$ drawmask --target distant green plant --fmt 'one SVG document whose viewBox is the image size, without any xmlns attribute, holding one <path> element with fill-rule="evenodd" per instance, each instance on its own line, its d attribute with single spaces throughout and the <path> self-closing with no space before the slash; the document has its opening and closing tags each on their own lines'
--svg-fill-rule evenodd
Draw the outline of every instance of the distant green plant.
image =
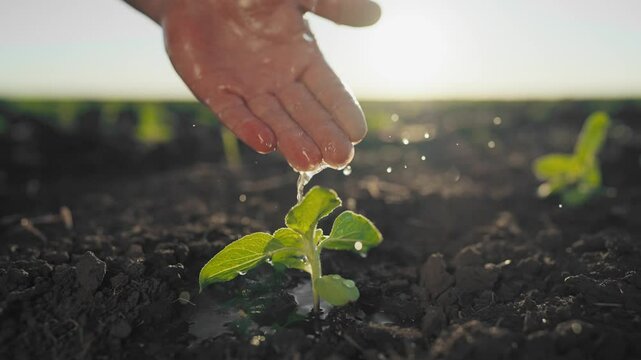
<svg viewBox="0 0 641 360">
<path fill-rule="evenodd" d="M 156 144 L 169 142 L 172 137 L 172 129 L 167 119 L 164 107 L 158 104 L 147 103 L 140 106 L 139 111 L 139 119 L 135 134 L 140 142 L 148 144 Z"/>
<path fill-rule="evenodd" d="M 533 171 L 537 178 L 545 182 L 539 186 L 538 193 L 539 197 L 546 197 L 552 194 L 560 194 L 563 203 L 570 206 L 578 206 L 589 200 L 601 187 L 602 178 L 599 163 L 597 156 L 606 138 L 610 122 L 609 116 L 603 112 L 596 112 L 589 116 L 584 124 L 576 144 L 573 154 L 551 154 L 536 159 L 533 165 Z"/>
<path fill-rule="evenodd" d="M 279 229 L 273 234 L 261 232 L 249 234 L 229 244 L 212 258 L 200 271 L 199 282 L 201 290 L 212 283 L 229 281 L 265 262 L 272 265 L 301 270 L 310 274 L 313 294 L 314 310 L 319 311 L 320 298 L 337 307 L 359 299 L 359 291 L 354 282 L 339 275 L 322 275 L 320 256 L 322 249 L 354 251 L 364 256 L 369 249 L 378 245 L 382 240 L 381 234 L 371 221 L 363 216 L 350 211 L 345 211 L 336 217 L 329 235 L 324 235 L 323 230 L 317 227 L 319 221 L 341 205 L 341 201 L 333 190 L 316 186 L 312 188 L 286 215 L 285 222 L 287 227 Z"/>
</svg>

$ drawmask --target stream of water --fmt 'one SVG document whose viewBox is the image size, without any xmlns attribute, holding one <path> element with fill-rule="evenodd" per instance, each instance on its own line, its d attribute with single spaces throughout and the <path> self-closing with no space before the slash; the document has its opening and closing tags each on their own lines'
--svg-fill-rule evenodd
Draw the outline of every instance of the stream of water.
<svg viewBox="0 0 641 360">
<path fill-rule="evenodd" d="M 299 176 L 297 182 L 297 200 L 299 203 L 302 199 L 304 192 L 304 187 L 308 184 L 312 177 L 328 167 L 330 166 L 324 163 L 320 163 L 322 164 L 317 168 L 309 171 L 303 172 L 299 172 Z"/>
</svg>

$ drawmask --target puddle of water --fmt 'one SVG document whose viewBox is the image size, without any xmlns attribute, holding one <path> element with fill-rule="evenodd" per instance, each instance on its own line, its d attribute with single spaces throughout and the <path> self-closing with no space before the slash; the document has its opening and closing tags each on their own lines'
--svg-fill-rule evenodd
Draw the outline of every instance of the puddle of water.
<svg viewBox="0 0 641 360">
<path fill-rule="evenodd" d="M 225 334 L 232 334 L 232 332 L 228 325 L 241 319 L 242 315 L 239 311 L 226 310 L 219 306 L 199 306 L 197 311 L 193 316 L 189 328 L 189 332 L 200 340 L 212 339 Z"/>
<path fill-rule="evenodd" d="M 294 298 L 297 304 L 297 308 L 296 313 L 303 316 L 308 316 L 313 308 L 313 296 L 311 288 L 311 281 L 304 281 L 289 292 Z M 322 300 L 321 301 L 320 305 L 321 311 L 320 318 L 325 319 L 332 307 L 332 305 Z"/>
<path fill-rule="evenodd" d="M 316 333 L 312 326 L 315 318 L 325 319 L 331 309 L 331 305 L 321 300 L 321 315 L 316 318 L 310 314 L 313 307 L 313 297 L 311 289 L 311 281 L 307 280 L 292 289 L 285 290 L 277 288 L 278 284 L 267 279 L 257 281 L 249 280 L 237 294 L 221 294 L 217 296 L 214 291 L 205 291 L 194 300 L 196 304 L 196 311 L 188 316 L 189 332 L 196 337 L 196 343 L 224 335 L 233 335 L 243 338 L 253 339 L 257 334 L 266 335 L 282 327 L 302 326 L 308 333 Z"/>
</svg>

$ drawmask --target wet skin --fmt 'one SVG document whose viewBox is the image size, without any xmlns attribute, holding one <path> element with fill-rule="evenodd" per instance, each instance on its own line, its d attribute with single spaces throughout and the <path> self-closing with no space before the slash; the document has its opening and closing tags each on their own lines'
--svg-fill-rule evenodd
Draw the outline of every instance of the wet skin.
<svg viewBox="0 0 641 360">
<path fill-rule="evenodd" d="M 302 15 L 309 10 L 342 25 L 365 26 L 375 23 L 380 16 L 380 7 L 368 0 L 171 0 L 163 2 L 158 0 L 129 0 L 131 4 L 163 26 L 167 52 L 177 72 L 198 99 L 210 108 L 235 135 L 256 151 L 264 154 L 278 149 L 293 168 L 300 171 L 312 170 L 323 162 L 338 168 L 350 162 L 354 153 L 353 145 L 362 140 L 368 130 L 360 105 L 325 61 Z"/>
</svg>

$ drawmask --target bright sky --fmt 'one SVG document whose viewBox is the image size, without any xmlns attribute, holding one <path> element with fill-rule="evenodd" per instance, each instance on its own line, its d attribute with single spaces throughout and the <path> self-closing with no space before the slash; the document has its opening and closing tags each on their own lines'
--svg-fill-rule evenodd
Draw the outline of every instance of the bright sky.
<svg viewBox="0 0 641 360">
<path fill-rule="evenodd" d="M 370 28 L 352 29 L 310 16 L 311 25 L 328 60 L 361 99 L 523 98 L 641 96 L 641 0 L 380 0 L 384 13 L 381 22 Z M 159 28 L 119 0 L 18 0 L 0 4 L 0 97 L 38 97 L 190 98 L 188 91 L 174 72 L 164 52 Z"/>
</svg>

